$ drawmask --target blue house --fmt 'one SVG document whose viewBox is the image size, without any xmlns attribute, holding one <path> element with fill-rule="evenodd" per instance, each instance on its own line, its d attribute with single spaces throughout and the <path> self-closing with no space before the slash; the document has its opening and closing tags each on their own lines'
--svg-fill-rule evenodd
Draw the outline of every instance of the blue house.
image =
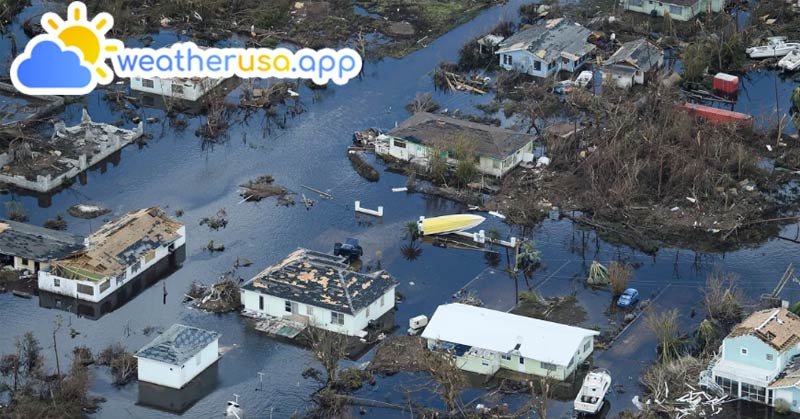
<svg viewBox="0 0 800 419">
<path fill-rule="evenodd" d="M 755 312 L 737 326 L 733 330 L 723 341 L 718 358 L 711 367 L 713 380 L 730 396 L 773 406 L 779 400 L 784 400 L 794 412 L 800 412 L 800 367 L 800 326 L 800 318 L 784 308 L 775 308 Z"/>
<path fill-rule="evenodd" d="M 573 73 L 580 69 L 589 59 L 596 46 L 586 41 L 591 33 L 589 29 L 563 18 L 558 18 L 528 26 L 500 43 L 498 50 L 494 53 L 499 55 L 501 67 L 507 70 L 516 70 L 537 77 L 546 78 L 562 70 Z"/>
</svg>

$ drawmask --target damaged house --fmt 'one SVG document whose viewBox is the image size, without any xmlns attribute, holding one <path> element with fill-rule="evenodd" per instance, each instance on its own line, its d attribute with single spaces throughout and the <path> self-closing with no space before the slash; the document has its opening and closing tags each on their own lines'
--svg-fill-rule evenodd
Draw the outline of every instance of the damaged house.
<svg viewBox="0 0 800 419">
<path fill-rule="evenodd" d="M 666 1 L 650 0 L 622 0 L 621 3 L 625 10 L 641 13 L 648 14 L 654 17 L 659 16 L 668 16 L 672 19 L 682 21 L 687 21 L 692 19 L 702 12 L 711 13 L 718 13 L 724 10 L 726 4 L 726 0 L 670 0 Z"/>
<path fill-rule="evenodd" d="M 562 70 L 571 73 L 577 72 L 590 58 L 596 46 L 586 41 L 591 34 L 590 30 L 576 23 L 564 18 L 558 18 L 525 27 L 515 34 L 499 43 L 498 48 L 495 54 L 499 56 L 500 66 L 507 70 L 515 70 L 537 77 L 544 78 L 554 75 Z"/>
<path fill-rule="evenodd" d="M 594 338 L 599 332 L 465 304 L 455 303 L 439 306 L 422 334 L 430 350 L 442 352 L 452 357 L 456 366 L 465 371 L 491 376 L 501 369 L 532 375 L 544 376 L 559 380 L 566 380 L 593 352 Z"/>
<path fill-rule="evenodd" d="M 65 257 L 74 252 L 83 248 L 84 244 L 84 238 L 69 233 L 9 220 L 0 220 L 0 262 L 5 265 L 13 266 L 17 270 L 26 269 L 34 274 L 41 269 L 47 269 L 51 261 Z"/>
<path fill-rule="evenodd" d="M 152 94 L 163 97 L 169 97 L 191 101 L 196 101 L 222 83 L 224 79 L 220 78 L 153 78 L 132 77 L 130 80 L 130 86 L 131 90 Z"/>
<path fill-rule="evenodd" d="M 346 258 L 299 248 L 276 264 L 267 268 L 242 286 L 241 299 L 245 311 L 257 317 L 285 318 L 315 327 L 351 336 L 366 337 L 365 329 L 373 322 L 378 321 L 395 307 L 395 289 L 398 283 L 391 275 L 382 270 L 367 274 L 350 271 Z"/>
<path fill-rule="evenodd" d="M 800 318 L 785 308 L 773 308 L 755 312 L 735 327 L 723 341 L 718 356 L 709 367 L 713 380 L 727 394 L 733 397 L 774 406 L 778 400 L 784 400 L 793 411 L 800 413 L 800 337 Z"/>
<path fill-rule="evenodd" d="M 454 150 L 458 141 L 465 141 L 474 155 L 477 170 L 483 174 L 497 177 L 501 177 L 521 163 L 533 161 L 534 140 L 536 136 L 506 129 L 423 112 L 415 114 L 387 133 L 379 136 L 376 141 L 375 152 L 379 155 L 386 155 L 427 168 L 435 151 L 450 165 L 455 166 L 458 162 Z"/>
<path fill-rule="evenodd" d="M 646 76 L 658 71 L 664 65 L 664 52 L 660 47 L 643 38 L 624 43 L 613 55 L 603 62 L 601 69 L 605 82 L 614 82 L 618 87 L 625 88 L 630 88 L 635 84 L 644 85 Z"/>
<path fill-rule="evenodd" d="M 87 238 L 86 247 L 65 257 L 52 261 L 49 268 L 40 270 L 38 274 L 38 284 L 40 292 L 40 304 L 46 307 L 60 308 L 93 318 L 97 318 L 113 310 L 179 266 L 185 258 L 185 226 L 172 220 L 160 208 L 146 208 L 128 213 L 118 219 L 105 224 Z"/>
</svg>

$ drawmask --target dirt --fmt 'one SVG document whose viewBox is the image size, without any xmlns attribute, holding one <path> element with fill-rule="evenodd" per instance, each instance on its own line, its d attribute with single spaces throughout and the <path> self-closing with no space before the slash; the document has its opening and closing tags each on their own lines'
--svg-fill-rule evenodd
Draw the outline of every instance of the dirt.
<svg viewBox="0 0 800 419">
<path fill-rule="evenodd" d="M 399 372 L 427 372 L 425 361 L 431 352 L 427 348 L 424 338 L 417 336 L 404 336 L 398 335 L 388 337 L 376 350 L 375 355 L 368 367 L 369 371 L 377 373 L 391 374 Z"/>
<path fill-rule="evenodd" d="M 554 297 L 548 298 L 543 301 L 527 300 L 522 300 L 517 307 L 512 310 L 512 313 L 525 316 L 573 326 L 579 325 L 587 319 L 587 312 L 574 295 L 570 295 L 563 297 Z"/>
</svg>

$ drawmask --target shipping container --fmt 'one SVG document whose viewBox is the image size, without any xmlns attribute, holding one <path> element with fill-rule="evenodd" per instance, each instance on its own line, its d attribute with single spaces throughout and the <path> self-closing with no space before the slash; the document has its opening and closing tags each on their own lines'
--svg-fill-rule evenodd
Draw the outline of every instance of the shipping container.
<svg viewBox="0 0 800 419">
<path fill-rule="evenodd" d="M 683 106 L 690 114 L 703 119 L 712 125 L 731 124 L 735 124 L 744 127 L 752 127 L 753 119 L 751 115 L 738 112 L 721 109 L 703 105 L 689 103 L 685 103 Z"/>
<path fill-rule="evenodd" d="M 736 76 L 724 73 L 717 73 L 713 79 L 713 88 L 718 91 L 728 94 L 735 94 L 738 92 L 739 78 Z"/>
</svg>

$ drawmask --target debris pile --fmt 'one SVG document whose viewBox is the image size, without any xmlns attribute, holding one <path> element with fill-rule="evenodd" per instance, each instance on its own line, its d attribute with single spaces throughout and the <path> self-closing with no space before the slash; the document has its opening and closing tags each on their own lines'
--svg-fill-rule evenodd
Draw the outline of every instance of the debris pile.
<svg viewBox="0 0 800 419">
<path fill-rule="evenodd" d="M 239 186 L 241 187 L 240 194 L 246 201 L 256 202 L 270 197 L 277 196 L 279 205 L 288 206 L 293 205 L 294 201 L 289 196 L 289 191 L 282 187 L 274 183 L 274 178 L 269 175 L 264 175 Z"/>
<path fill-rule="evenodd" d="M 215 313 L 222 313 L 235 311 L 241 308 L 241 293 L 237 282 L 234 278 L 232 273 L 228 272 L 221 277 L 220 281 L 210 286 L 194 282 L 191 285 L 185 296 L 185 300 L 191 302 L 194 306 L 203 310 Z"/>
<path fill-rule="evenodd" d="M 365 179 L 371 182 L 377 182 L 380 178 L 380 173 L 372 166 L 367 163 L 361 156 L 358 152 L 352 150 L 348 152 L 348 158 L 356 172 Z"/>
<path fill-rule="evenodd" d="M 227 217 L 227 213 L 224 208 L 220 208 L 215 215 L 209 217 L 205 217 L 200 221 L 199 225 L 207 225 L 210 229 L 214 230 L 218 230 L 226 227 L 228 222 L 226 218 Z"/>
<path fill-rule="evenodd" d="M 87 219 L 93 219 L 111 212 L 111 210 L 98 205 L 78 204 L 72 206 L 67 209 L 67 213 L 71 216 L 76 218 Z"/>
</svg>

